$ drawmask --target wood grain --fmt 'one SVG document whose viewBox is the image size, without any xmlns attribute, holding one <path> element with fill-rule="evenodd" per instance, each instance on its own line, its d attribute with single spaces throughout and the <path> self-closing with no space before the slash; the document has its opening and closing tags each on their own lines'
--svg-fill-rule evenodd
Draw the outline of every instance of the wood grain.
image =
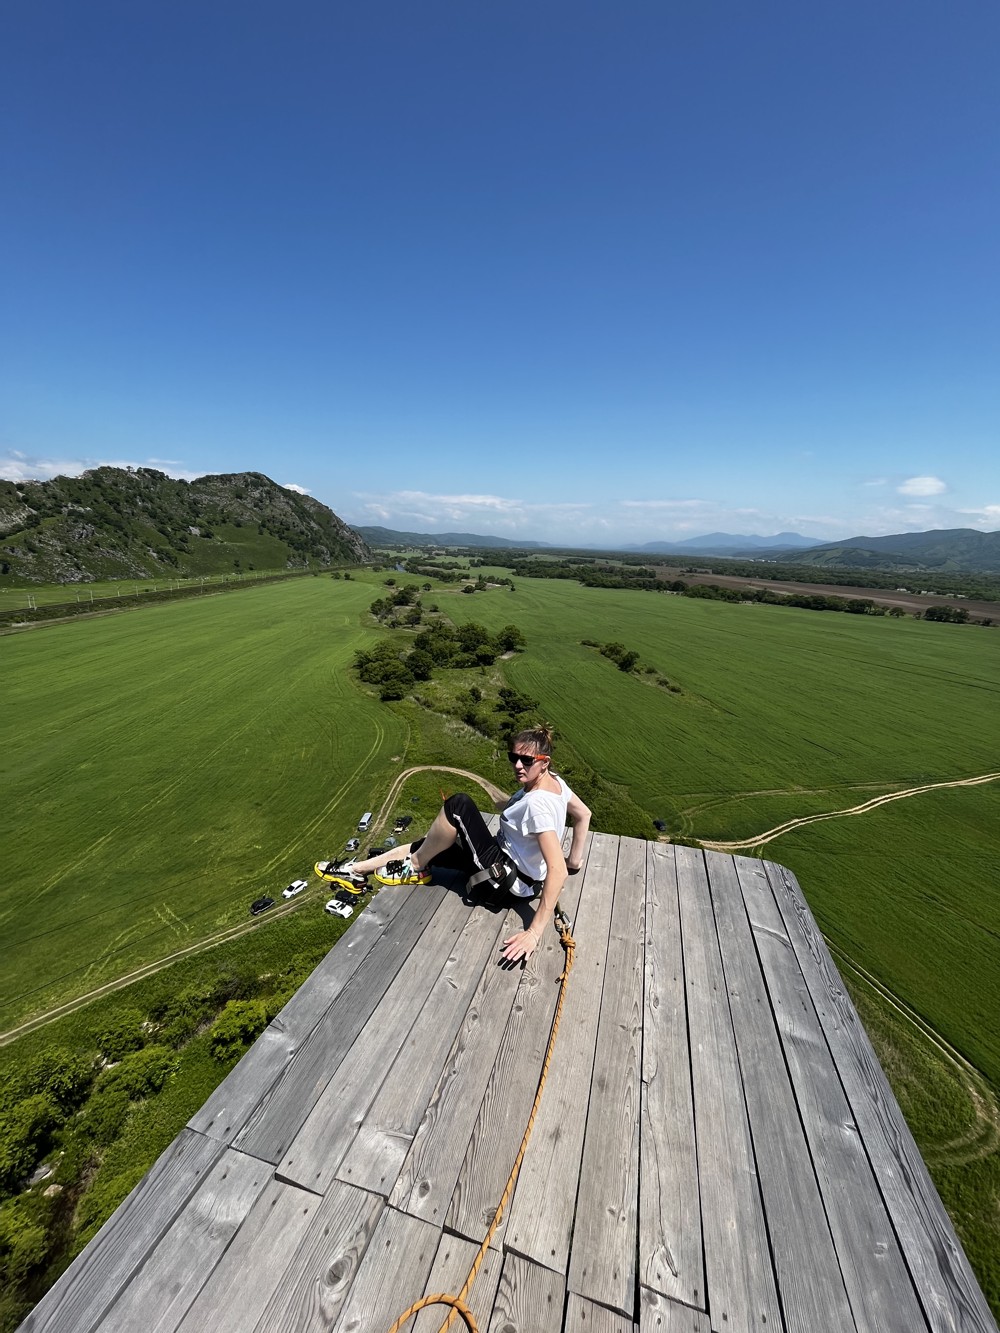
<svg viewBox="0 0 1000 1333">
<path fill-rule="evenodd" d="M 380 1001 L 379 1006 L 346 1053 L 290 1145 L 277 1170 L 278 1177 L 319 1193 L 325 1193 L 390 1067 L 398 1055 L 470 917 L 470 909 L 457 894 L 448 894 L 410 956 L 405 960 Z"/>
<path fill-rule="evenodd" d="M 541 1105 L 521 1169 L 506 1228 L 505 1243 L 509 1249 L 563 1274 L 567 1271 L 605 971 L 617 859 L 617 840 L 598 834 L 591 839 L 574 930 L 576 955 L 554 1058 Z"/>
<path fill-rule="evenodd" d="M 693 1097 L 674 848 L 651 842 L 647 850 L 647 887 L 642 1094 L 640 1141 L 639 1280 L 650 1289 L 703 1309 L 706 1301 L 700 1203 L 695 1145 Z"/>
<path fill-rule="evenodd" d="M 478 1251 L 479 1246 L 463 1238 L 444 1232 L 441 1237 L 424 1295 L 443 1293 L 457 1295 L 465 1282 Z M 501 1255 L 491 1248 L 486 1254 L 466 1301 L 480 1329 L 488 1328 L 500 1277 L 502 1262 Z M 420 1311 L 411 1326 L 413 1333 L 438 1333 L 451 1308 L 437 1305 Z M 453 1328 L 461 1330 L 462 1324 L 457 1320 Z"/>
<path fill-rule="evenodd" d="M 309 1226 L 280 1276 L 253 1329 L 253 1333 L 301 1333 L 305 1329 L 328 1330 L 332 1328 L 341 1314 L 384 1207 L 384 1201 L 377 1196 L 336 1182 L 317 1204 Z"/>
<path fill-rule="evenodd" d="M 273 1179 L 256 1202 L 212 1274 L 190 1306 L 179 1327 L 184 1333 L 246 1333 L 255 1326 L 301 1241 L 308 1231 L 320 1202 L 319 1197 Z"/>
<path fill-rule="evenodd" d="M 565 954 L 555 927 L 550 925 L 523 971 L 509 1021 L 495 1061 L 460 1172 L 446 1220 L 448 1229 L 478 1242 L 496 1213 L 523 1137 L 537 1090 L 560 987 L 559 982 L 565 963 Z M 562 907 L 571 918 L 576 916 L 581 888 L 579 877 L 574 877 L 562 893 Z M 493 1243 L 502 1244 L 502 1223 Z"/>
<path fill-rule="evenodd" d="M 605 978 L 567 1284 L 571 1291 L 632 1317 L 635 1307 L 639 1146 L 639 1123 L 643 997 L 643 956 L 645 925 L 645 843 L 623 837 L 620 841 Z"/>
<path fill-rule="evenodd" d="M 252 1112 L 270 1090 L 323 1015 L 336 1000 L 388 926 L 412 894 L 408 887 L 389 887 L 378 894 L 277 1015 L 246 1054 L 189 1121 L 189 1127 L 223 1143 L 230 1143 Z"/>
<path fill-rule="evenodd" d="M 372 1238 L 359 1267 L 342 1312 L 335 1326 L 336 1333 L 383 1333 L 407 1307 L 424 1293 L 439 1241 L 439 1230 L 422 1220 L 384 1206 Z"/>
<path fill-rule="evenodd" d="M 437 886 L 419 886 L 377 940 L 335 1002 L 323 1016 L 274 1085 L 267 1090 L 233 1143 L 237 1148 L 273 1163 L 280 1161 L 326 1085 L 376 1009 L 394 977 L 411 954 L 448 892 Z"/>
<path fill-rule="evenodd" d="M 488 965 L 473 997 L 462 1026 L 446 1058 L 433 1093 L 406 1156 L 389 1200 L 394 1207 L 442 1225 L 518 987 L 521 970 Z M 505 933 L 510 934 L 517 915 L 508 912 Z"/>
<path fill-rule="evenodd" d="M 678 890 L 683 938 L 699 1173 L 709 1312 L 713 1329 L 728 1328 L 769 1333 L 782 1326 L 746 1111 L 739 1062 L 708 885 L 704 854 L 691 848 L 676 847 Z"/>
<path fill-rule="evenodd" d="M 484 909 L 474 910 L 398 1055 L 377 1092 L 352 1143 L 336 1172 L 340 1179 L 387 1196 L 393 1188 L 405 1157 L 434 1089 L 444 1060 L 464 1020 L 468 1006 L 487 966 L 493 966 L 505 926 L 506 914 L 492 914 Z"/>
<path fill-rule="evenodd" d="M 707 1313 L 681 1304 L 647 1288 L 640 1288 L 640 1314 L 639 1325 L 640 1333 L 713 1333 L 713 1328 Z M 821 1333 L 820 1329 L 809 1333 Z"/>
<path fill-rule="evenodd" d="M 561 1333 L 565 1295 L 565 1285 L 562 1277 L 519 1256 L 506 1254 L 488 1333 Z"/>
<path fill-rule="evenodd" d="M 634 1333 L 639 1328 L 631 1319 L 588 1301 L 573 1292 L 568 1297 L 564 1328 L 566 1333 Z"/>
<path fill-rule="evenodd" d="M 231 1150 L 226 1150 L 131 1282 L 98 1325 L 100 1333 L 131 1333 L 140 1328 L 146 1333 L 173 1333 L 255 1202 L 271 1179 L 271 1166 Z"/>
</svg>

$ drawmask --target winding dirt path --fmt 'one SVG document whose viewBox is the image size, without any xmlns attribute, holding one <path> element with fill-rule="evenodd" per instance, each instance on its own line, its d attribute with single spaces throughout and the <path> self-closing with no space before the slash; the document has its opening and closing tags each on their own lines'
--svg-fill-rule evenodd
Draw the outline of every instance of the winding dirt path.
<svg viewBox="0 0 1000 1333">
<path fill-rule="evenodd" d="M 39 1015 L 0 1035 L 0 1047 L 6 1046 L 17 1039 L 87 1005 L 92 1001 L 153 975 L 178 960 L 227 942 L 292 912 L 304 904 L 294 900 L 279 906 L 264 917 L 237 924 L 111 981 Z M 508 794 L 475 773 L 458 768 L 430 765 L 422 765 L 406 769 L 396 777 L 379 811 L 375 826 L 380 827 L 386 819 L 401 787 L 409 777 L 419 772 L 430 771 L 455 774 L 479 784 L 493 799 L 506 799 Z M 331 801 L 324 811 L 336 803 Z"/>
<path fill-rule="evenodd" d="M 389 811 L 395 803 L 399 791 L 407 779 L 420 772 L 432 771 L 457 775 L 472 781 L 482 787 L 493 800 L 507 799 L 510 793 L 503 791 L 493 783 L 470 771 L 454 767 L 434 765 L 419 765 L 405 770 L 397 776 L 379 810 L 374 823 L 377 830 L 387 821 Z"/>
<path fill-rule="evenodd" d="M 1000 772 L 994 772 L 970 778 L 929 784 L 880 796 L 854 807 L 815 814 L 790 820 L 759 835 L 741 840 L 726 841 L 700 840 L 703 847 L 714 851 L 731 852 L 761 847 L 790 831 L 819 821 L 864 814 L 890 802 L 936 790 L 974 786 L 1000 780 Z"/>
</svg>

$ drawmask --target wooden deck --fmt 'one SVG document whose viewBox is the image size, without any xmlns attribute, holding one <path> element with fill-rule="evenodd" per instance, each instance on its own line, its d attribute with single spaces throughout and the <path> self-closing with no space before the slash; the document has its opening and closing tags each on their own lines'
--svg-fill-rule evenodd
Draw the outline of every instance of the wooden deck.
<svg viewBox="0 0 1000 1333">
<path fill-rule="evenodd" d="M 793 876 L 775 864 L 595 833 L 583 873 L 569 881 L 562 903 L 573 916 L 578 949 L 549 1081 L 511 1206 L 469 1298 L 482 1333 L 693 1333 L 996 1330 L 994 1322 Z M 24 1324 L 33 1333 L 173 1333 L 383 1333 L 406 1306 L 426 1291 L 458 1290 L 501 1194 L 528 1116 L 554 1010 L 563 955 L 554 930 L 526 969 L 497 966 L 499 942 L 517 927 L 518 915 L 468 907 L 453 886 L 382 891 Z M 434 1333 L 448 1312 L 436 1306 L 406 1327 Z"/>
</svg>

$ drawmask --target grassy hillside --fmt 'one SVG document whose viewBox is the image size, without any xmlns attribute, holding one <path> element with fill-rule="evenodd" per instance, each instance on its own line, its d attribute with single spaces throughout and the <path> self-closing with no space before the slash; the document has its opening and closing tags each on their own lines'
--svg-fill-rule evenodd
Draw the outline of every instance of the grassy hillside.
<svg viewBox="0 0 1000 1333">
<path fill-rule="evenodd" d="M 318 566 L 363 560 L 370 554 L 364 542 L 324 504 L 281 487 L 260 473 L 245 473 L 203 477 L 193 482 L 172 479 L 153 469 L 118 469 L 104 466 L 75 478 L 59 477 L 47 482 L 0 482 L 0 587 L 52 582 L 74 584 L 106 579 L 209 575 L 252 569 Z"/>
</svg>

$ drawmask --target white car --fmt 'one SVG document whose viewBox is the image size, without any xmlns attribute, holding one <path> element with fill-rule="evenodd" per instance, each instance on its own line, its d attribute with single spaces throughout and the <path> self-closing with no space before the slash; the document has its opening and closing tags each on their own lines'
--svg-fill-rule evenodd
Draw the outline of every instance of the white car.
<svg viewBox="0 0 1000 1333">
<path fill-rule="evenodd" d="M 302 879 L 298 879 L 289 884 L 283 891 L 283 897 L 288 900 L 300 893 L 308 887 L 308 882 Z"/>
<path fill-rule="evenodd" d="M 332 898 L 325 904 L 325 912 L 336 915 L 345 919 L 350 918 L 353 914 L 353 908 L 348 904 L 339 902 L 336 898 Z"/>
</svg>

